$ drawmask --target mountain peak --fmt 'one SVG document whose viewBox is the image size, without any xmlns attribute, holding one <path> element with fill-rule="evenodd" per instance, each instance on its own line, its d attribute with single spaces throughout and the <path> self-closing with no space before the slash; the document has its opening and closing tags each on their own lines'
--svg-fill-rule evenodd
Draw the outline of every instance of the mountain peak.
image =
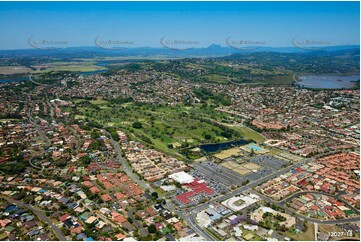
<svg viewBox="0 0 361 242">
<path fill-rule="evenodd" d="M 223 47 L 221 45 L 213 44 L 209 46 L 208 45 L 207 49 L 220 49 Z"/>
</svg>

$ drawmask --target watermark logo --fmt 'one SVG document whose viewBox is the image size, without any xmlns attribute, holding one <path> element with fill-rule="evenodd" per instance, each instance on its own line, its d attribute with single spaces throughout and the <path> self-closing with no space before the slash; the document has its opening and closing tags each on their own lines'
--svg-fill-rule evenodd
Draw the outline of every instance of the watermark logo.
<svg viewBox="0 0 361 242">
<path fill-rule="evenodd" d="M 64 48 L 68 46 L 68 41 L 60 40 L 41 39 L 35 39 L 32 37 L 31 36 L 28 40 L 28 44 L 32 47 L 36 49 L 45 50 L 55 50 Z"/>
<path fill-rule="evenodd" d="M 330 80 L 330 76 L 338 76 L 338 74 L 331 75 L 312 73 L 299 73 L 295 72 L 293 75 L 293 79 L 295 82 L 308 81 L 325 81 Z M 341 81 L 343 80 L 338 80 Z"/>
<path fill-rule="evenodd" d="M 95 38 L 94 42 L 97 47 L 108 50 L 122 50 L 128 48 L 133 45 L 135 44 L 135 42 L 130 40 L 123 40 L 105 39 L 101 39 L 100 37 L 96 37 L 98 38 Z"/>
<path fill-rule="evenodd" d="M 229 36 L 226 40 L 226 44 L 230 47 L 234 49 L 241 50 L 253 50 L 257 49 L 261 46 L 263 46 L 267 43 L 264 41 L 247 40 L 237 39 L 233 39 L 232 36 Z"/>
<path fill-rule="evenodd" d="M 163 47 L 174 50 L 188 50 L 193 49 L 198 46 L 199 46 L 200 42 L 196 40 L 189 40 L 171 39 L 167 39 L 166 36 L 165 36 L 160 39 L 160 43 Z"/>
<path fill-rule="evenodd" d="M 292 44 L 297 48 L 305 50 L 309 50 L 313 51 L 317 50 L 321 50 L 326 47 L 331 45 L 332 44 L 328 41 L 313 40 L 307 39 L 301 39 L 296 36 L 292 40 Z"/>
<path fill-rule="evenodd" d="M 227 78 L 228 82 L 235 85 L 241 85 L 239 86 L 249 85 L 253 85 L 258 84 L 262 82 L 266 81 L 266 78 L 261 76 L 243 75 L 236 78 L 237 77 L 231 77 L 229 73 L 227 76 Z"/>
</svg>

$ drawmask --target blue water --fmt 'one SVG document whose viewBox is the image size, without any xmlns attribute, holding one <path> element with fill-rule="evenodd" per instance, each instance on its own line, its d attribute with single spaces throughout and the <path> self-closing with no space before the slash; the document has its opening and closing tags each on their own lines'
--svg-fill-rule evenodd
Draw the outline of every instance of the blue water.
<svg viewBox="0 0 361 242">
<path fill-rule="evenodd" d="M 208 153 L 215 152 L 223 149 L 230 148 L 234 147 L 235 146 L 243 145 L 249 143 L 248 141 L 241 139 L 242 140 L 227 142 L 223 143 L 211 144 L 204 144 L 199 146 L 199 148 Z"/>
<path fill-rule="evenodd" d="M 85 72 L 80 72 L 81 75 L 87 75 L 96 74 L 108 71 L 106 70 L 99 70 L 95 71 L 91 71 Z"/>
<path fill-rule="evenodd" d="M 356 86 L 356 81 L 360 80 L 360 76 L 356 75 L 347 76 L 333 75 L 304 75 L 299 77 L 300 81 L 295 84 L 306 88 L 328 89 L 347 89 L 352 88 Z"/>
<path fill-rule="evenodd" d="M 103 67 L 109 64 L 111 62 L 103 61 L 102 62 L 98 62 L 94 65 Z"/>
<path fill-rule="evenodd" d="M 255 151 L 259 151 L 264 150 L 262 148 L 252 144 L 247 146 L 250 147 L 248 148 L 255 150 Z"/>
<path fill-rule="evenodd" d="M 14 82 L 21 81 L 25 81 L 30 79 L 27 77 L 18 77 L 20 78 L 6 79 L 0 79 L 0 83 Z"/>
</svg>

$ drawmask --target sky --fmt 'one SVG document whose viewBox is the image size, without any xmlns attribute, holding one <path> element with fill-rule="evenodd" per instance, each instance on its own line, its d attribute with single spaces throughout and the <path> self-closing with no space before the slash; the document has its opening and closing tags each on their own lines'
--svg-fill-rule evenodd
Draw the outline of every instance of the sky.
<svg viewBox="0 0 361 242">
<path fill-rule="evenodd" d="M 360 41 L 360 2 L 354 2 L 0 2 L 0 49 L 26 49 L 31 48 L 29 41 L 48 41 L 61 42 L 68 47 L 79 46 L 94 46 L 99 41 L 111 40 L 116 41 L 127 41 L 134 47 L 162 47 L 160 39 L 171 40 L 190 41 L 200 47 L 206 47 L 212 44 L 227 45 L 227 38 L 261 43 L 266 46 L 279 47 L 286 47 L 293 46 L 295 38 L 303 43 L 307 40 L 313 41 L 320 44 L 325 43 L 329 45 L 358 45 Z"/>
</svg>

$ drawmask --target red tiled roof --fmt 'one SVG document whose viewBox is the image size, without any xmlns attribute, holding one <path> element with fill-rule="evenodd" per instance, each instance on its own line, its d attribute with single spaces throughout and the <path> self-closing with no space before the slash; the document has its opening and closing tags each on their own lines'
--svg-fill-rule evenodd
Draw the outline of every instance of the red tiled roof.
<svg viewBox="0 0 361 242">
<path fill-rule="evenodd" d="M 214 191 L 210 188 L 208 187 L 206 183 L 200 183 L 199 180 L 196 180 L 186 185 L 192 189 L 192 191 L 186 192 L 175 197 L 184 204 L 191 202 L 189 198 L 197 194 L 199 194 L 203 192 L 207 193 L 209 195 L 214 193 Z"/>
<path fill-rule="evenodd" d="M 66 214 L 58 218 L 59 220 L 59 221 L 63 222 L 72 216 L 69 215 L 71 214 Z"/>
<path fill-rule="evenodd" d="M 105 202 L 112 200 L 112 198 L 109 194 L 105 194 L 101 196 L 101 199 Z"/>
</svg>

